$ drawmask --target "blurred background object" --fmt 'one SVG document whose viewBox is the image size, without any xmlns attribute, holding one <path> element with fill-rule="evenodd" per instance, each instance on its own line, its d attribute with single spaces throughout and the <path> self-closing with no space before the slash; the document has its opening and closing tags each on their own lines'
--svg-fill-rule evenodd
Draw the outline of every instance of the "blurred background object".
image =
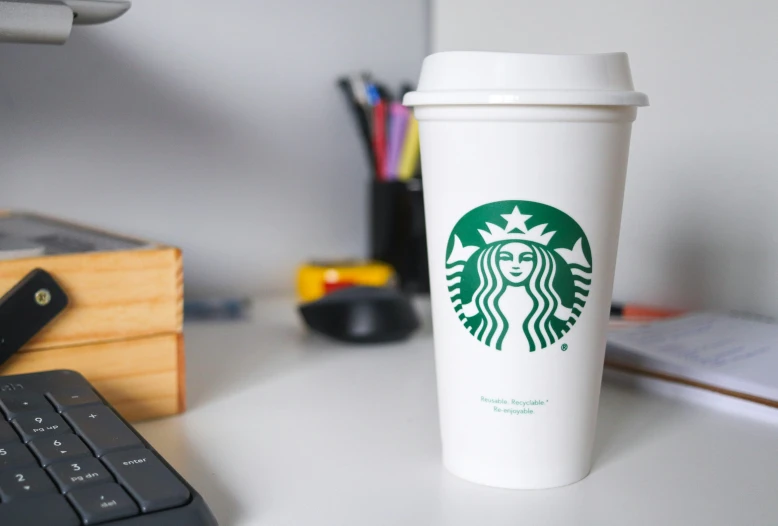
<svg viewBox="0 0 778 526">
<path fill-rule="evenodd" d="M 79 28 L 63 48 L 14 45 L 0 45 L 0 190 L 5 207 L 37 210 L 154 239 L 172 240 L 185 251 L 188 298 L 256 296 L 262 294 L 294 294 L 294 270 L 301 261 L 317 258 L 369 257 L 368 173 L 372 170 L 361 152 L 360 138 L 334 84 L 339 73 L 371 67 L 391 86 L 416 77 L 427 48 L 427 3 L 415 1 L 335 0 L 330 2 L 229 0 L 216 4 L 203 0 L 139 1 L 126 15 L 108 25 Z"/>
<path fill-rule="evenodd" d="M 302 317 L 310 329 L 333 339 L 349 343 L 362 344 L 389 343 L 406 339 L 419 328 L 420 322 L 409 297 L 392 287 L 378 287 L 350 286 L 327 294 L 318 300 L 300 305 L 299 310 Z"/>
<path fill-rule="evenodd" d="M 386 263 L 371 261 L 335 261 L 331 262 L 314 262 L 302 265 L 298 270 L 297 279 L 297 293 L 298 301 L 305 303 L 317 300 L 330 293 L 345 288 L 356 286 L 386 287 L 394 285 L 396 274 L 394 269 Z"/>
<path fill-rule="evenodd" d="M 373 172 L 359 133 L 335 83 L 343 72 L 369 71 L 393 89 L 417 77 L 421 60 L 428 51 L 469 48 L 537 52 L 593 52 L 623 50 L 643 66 L 635 79 L 653 97 L 631 154 L 614 296 L 618 301 L 686 309 L 717 308 L 778 316 L 778 245 L 771 234 L 778 223 L 777 159 L 772 152 L 773 125 L 778 116 L 769 88 L 778 77 L 778 49 L 774 44 L 775 5 L 757 0 L 660 4 L 647 0 L 614 2 L 454 0 L 380 2 L 349 0 L 327 2 L 226 0 L 216 9 L 206 0 L 137 1 L 128 13 L 107 25 L 77 28 L 64 47 L 0 45 L 0 190 L 5 207 L 32 209 L 178 244 L 186 254 L 187 296 L 193 299 L 293 293 L 295 266 L 313 258 L 376 257 L 372 198 L 365 178 Z M 391 261 L 402 276 L 402 264 Z"/>
<path fill-rule="evenodd" d="M 132 3 L 128 0 L 51 0 L 47 1 L 33 0 L 0 0 L 0 42 L 55 44 L 63 44 L 69 36 L 73 25 L 87 25 L 103 23 L 116 19 L 130 9 Z"/>
</svg>

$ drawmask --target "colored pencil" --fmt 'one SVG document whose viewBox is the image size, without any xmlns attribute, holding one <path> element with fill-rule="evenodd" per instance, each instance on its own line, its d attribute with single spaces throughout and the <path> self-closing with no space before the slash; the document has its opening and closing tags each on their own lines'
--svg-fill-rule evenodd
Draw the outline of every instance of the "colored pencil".
<svg viewBox="0 0 778 526">
<path fill-rule="evenodd" d="M 372 141 L 375 158 L 375 166 L 378 179 L 383 181 L 386 180 L 385 164 L 386 160 L 386 104 L 383 100 L 379 100 L 373 108 L 373 120 Z"/>
<path fill-rule="evenodd" d="M 408 119 L 407 130 L 400 160 L 398 172 L 399 179 L 405 181 L 409 180 L 415 175 L 419 159 L 420 150 L 419 143 L 419 133 L 418 122 L 414 116 L 410 114 Z"/>
<path fill-rule="evenodd" d="M 390 119 L 387 152 L 385 167 L 385 174 L 388 179 L 393 180 L 399 179 L 399 165 L 405 137 L 408 127 L 408 121 L 410 114 L 410 110 L 397 101 L 390 104 Z"/>
</svg>

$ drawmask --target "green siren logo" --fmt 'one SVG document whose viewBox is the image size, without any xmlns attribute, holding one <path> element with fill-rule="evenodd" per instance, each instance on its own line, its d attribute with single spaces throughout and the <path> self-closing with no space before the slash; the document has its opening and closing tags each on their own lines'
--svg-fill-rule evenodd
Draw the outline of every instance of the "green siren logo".
<svg viewBox="0 0 778 526">
<path fill-rule="evenodd" d="M 478 207 L 465 214 L 456 224 L 447 243 L 446 271 L 449 294 L 456 313 L 468 331 L 482 343 L 497 350 L 527 350 L 531 352 L 550 346 L 571 330 L 581 314 L 590 291 L 592 271 L 591 249 L 584 231 L 570 216 L 551 206 L 529 201 L 500 201 Z"/>
</svg>

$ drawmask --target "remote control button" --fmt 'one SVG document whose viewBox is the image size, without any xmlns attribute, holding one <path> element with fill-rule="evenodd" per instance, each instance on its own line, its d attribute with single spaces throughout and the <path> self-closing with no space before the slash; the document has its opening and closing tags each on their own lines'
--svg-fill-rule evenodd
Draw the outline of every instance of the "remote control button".
<svg viewBox="0 0 778 526">
<path fill-rule="evenodd" d="M 5 526 L 41 526 L 45 525 L 68 526 L 80 526 L 81 522 L 65 498 L 59 495 L 46 495 L 35 498 L 14 501 L 10 503 L 0 504 L 0 525 Z"/>
<path fill-rule="evenodd" d="M 0 445 L 0 472 L 9 469 L 31 466 L 37 466 L 36 460 L 26 446 L 20 442 Z"/>
<path fill-rule="evenodd" d="M 89 404 L 102 403 L 102 400 L 97 396 L 95 392 L 87 388 L 78 388 L 64 389 L 51 390 L 47 395 L 58 411 L 62 412 L 70 408 L 76 407 Z"/>
<path fill-rule="evenodd" d="M 46 469 L 59 487 L 62 493 L 67 493 L 74 489 L 87 486 L 109 482 L 114 482 L 114 479 L 100 461 L 94 458 L 85 458 L 69 462 L 61 462 L 50 466 Z"/>
<path fill-rule="evenodd" d="M 12 421 L 13 424 L 21 435 L 24 442 L 28 442 L 32 439 L 47 436 L 52 436 L 71 432 L 70 428 L 59 415 L 53 412 L 20 416 Z"/>
<path fill-rule="evenodd" d="M 0 397 L 0 408 L 5 414 L 7 419 L 10 420 L 27 413 L 41 413 L 51 411 L 52 408 L 43 395 L 37 393 L 27 392 L 23 393 L 5 394 Z"/>
<path fill-rule="evenodd" d="M 65 434 L 52 437 L 38 438 L 31 441 L 28 445 L 37 457 L 41 465 L 45 467 L 55 462 L 73 459 L 85 456 L 91 456 L 91 452 L 83 442 L 76 436 L 72 434 Z"/>
<path fill-rule="evenodd" d="M 142 446 L 141 442 L 131 429 L 125 424 L 105 405 L 93 405 L 68 410 L 63 414 L 77 432 L 98 457 L 113 450 Z"/>
<path fill-rule="evenodd" d="M 142 512 L 147 513 L 167 509 L 185 504 L 191 498 L 188 490 L 170 470 L 148 449 L 142 448 L 107 454 L 102 460 L 140 505 Z"/>
<path fill-rule="evenodd" d="M 76 489 L 66 495 L 82 518 L 84 524 L 88 526 L 132 516 L 139 514 L 138 507 L 122 488 L 114 483 Z"/>
<path fill-rule="evenodd" d="M 37 467 L 32 468 L 24 468 L 12 470 L 7 470 L 0 473 L 0 497 L 4 503 L 20 498 L 26 498 L 47 493 L 57 493 L 57 489 L 44 471 Z"/>
<path fill-rule="evenodd" d="M 16 433 L 7 422 L 0 420 L 0 445 L 11 442 L 18 442 L 20 439 Z"/>
</svg>

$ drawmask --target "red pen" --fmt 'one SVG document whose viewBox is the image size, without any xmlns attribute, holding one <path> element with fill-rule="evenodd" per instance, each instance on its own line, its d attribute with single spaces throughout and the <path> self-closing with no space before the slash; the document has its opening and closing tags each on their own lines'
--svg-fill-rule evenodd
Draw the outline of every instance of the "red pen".
<svg viewBox="0 0 778 526">
<path fill-rule="evenodd" d="M 685 314 L 685 311 L 674 309 L 669 309 L 648 307 L 640 305 L 628 304 L 612 303 L 610 312 L 610 316 L 626 320 L 656 320 L 677 317 Z"/>
<path fill-rule="evenodd" d="M 386 103 L 382 99 L 377 102 L 373 108 L 373 135 L 372 139 L 376 165 L 376 173 L 379 180 L 385 180 L 386 176 L 385 172 L 386 146 Z"/>
</svg>

